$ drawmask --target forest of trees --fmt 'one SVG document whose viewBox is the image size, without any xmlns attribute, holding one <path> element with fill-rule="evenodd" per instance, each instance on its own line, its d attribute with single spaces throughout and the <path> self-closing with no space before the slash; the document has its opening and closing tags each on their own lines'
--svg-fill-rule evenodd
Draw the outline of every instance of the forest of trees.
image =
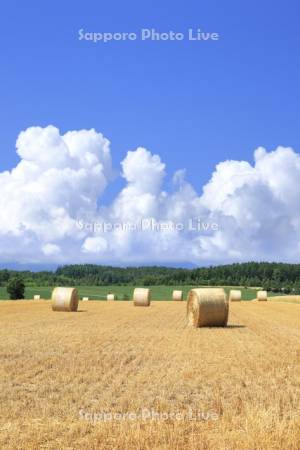
<svg viewBox="0 0 300 450">
<path fill-rule="evenodd" d="M 6 286 L 10 279 L 17 276 L 22 278 L 26 286 L 87 285 L 95 286 L 114 285 L 139 285 L 143 286 L 158 285 L 207 285 L 259 287 L 276 292 L 282 291 L 286 293 L 300 293 L 300 264 L 295 264 L 255 262 L 188 269 L 161 267 L 157 266 L 147 267 L 129 267 L 123 268 L 88 264 L 68 265 L 60 267 L 54 272 L 47 271 L 35 272 L 26 271 L 0 270 L 0 286 Z"/>
</svg>

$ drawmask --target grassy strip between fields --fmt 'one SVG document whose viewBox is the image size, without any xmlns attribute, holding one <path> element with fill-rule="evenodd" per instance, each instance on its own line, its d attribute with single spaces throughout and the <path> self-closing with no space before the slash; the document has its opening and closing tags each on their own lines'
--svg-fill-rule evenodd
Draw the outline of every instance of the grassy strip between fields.
<svg viewBox="0 0 300 450">
<path fill-rule="evenodd" d="M 116 295 L 118 300 L 130 300 L 132 297 L 134 286 L 127 286 L 129 285 L 121 286 L 112 285 L 110 286 L 77 286 L 81 298 L 85 296 L 92 300 L 106 300 L 107 293 L 112 293 Z M 186 299 L 188 291 L 196 286 L 148 286 L 151 290 L 153 300 L 172 300 L 172 290 L 183 290 L 184 299 Z M 39 295 L 44 299 L 48 299 L 51 297 L 52 287 L 45 287 L 30 287 L 26 288 L 25 297 L 27 299 L 32 299 L 35 294 Z M 256 298 L 256 290 L 253 288 L 248 288 L 234 287 L 242 290 L 242 300 L 251 300 Z M 0 287 L 0 299 L 5 300 L 9 299 L 7 292 L 5 287 Z M 230 289 L 235 288 L 231 286 L 232 287 L 225 287 L 226 292 L 229 293 Z M 273 293 L 268 294 L 271 298 L 277 295 Z"/>
</svg>

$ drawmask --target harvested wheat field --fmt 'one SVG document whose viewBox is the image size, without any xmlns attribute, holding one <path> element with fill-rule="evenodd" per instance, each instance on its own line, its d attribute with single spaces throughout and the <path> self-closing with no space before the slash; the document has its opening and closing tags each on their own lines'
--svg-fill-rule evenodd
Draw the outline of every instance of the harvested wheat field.
<svg viewBox="0 0 300 450">
<path fill-rule="evenodd" d="M 278 296 L 270 297 L 269 300 L 276 302 L 282 302 L 287 303 L 285 302 L 292 303 L 300 303 L 300 295 L 286 295 L 284 296 Z"/>
<path fill-rule="evenodd" d="M 300 441 L 299 405 L 300 401 L 300 320 L 299 305 L 288 303 L 237 302 L 230 305 L 229 327 L 225 328 L 186 328 L 186 302 L 152 302 L 150 308 L 134 308 L 131 302 L 88 302 L 79 305 L 79 312 L 52 312 L 50 302 L 7 302 L 0 303 L 1 396 L 0 449 L 88 449 L 146 450 L 173 449 L 237 450 L 299 449 Z"/>
</svg>

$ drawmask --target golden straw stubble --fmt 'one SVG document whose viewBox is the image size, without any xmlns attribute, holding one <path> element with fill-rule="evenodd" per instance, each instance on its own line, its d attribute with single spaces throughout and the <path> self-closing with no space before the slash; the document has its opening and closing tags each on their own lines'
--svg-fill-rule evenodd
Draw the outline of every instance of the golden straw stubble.
<svg viewBox="0 0 300 450">
<path fill-rule="evenodd" d="M 66 287 L 55 287 L 52 293 L 52 310 L 57 311 L 74 312 L 78 310 L 79 296 L 77 290 L 78 289 Z"/>
<path fill-rule="evenodd" d="M 147 288 L 136 288 L 134 289 L 133 298 L 134 306 L 150 306 L 151 300 L 151 290 Z"/>
<path fill-rule="evenodd" d="M 189 290 L 187 301 L 187 321 L 189 326 L 197 327 L 225 327 L 228 321 L 229 307 L 228 298 L 223 288 L 197 288 Z"/>
</svg>

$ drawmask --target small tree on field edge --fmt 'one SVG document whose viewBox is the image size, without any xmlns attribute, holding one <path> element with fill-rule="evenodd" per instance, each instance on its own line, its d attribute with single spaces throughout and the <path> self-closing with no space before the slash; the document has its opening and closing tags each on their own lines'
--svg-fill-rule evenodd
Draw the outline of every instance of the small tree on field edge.
<svg viewBox="0 0 300 450">
<path fill-rule="evenodd" d="M 25 285 L 22 279 L 18 277 L 17 277 L 10 279 L 10 280 L 7 285 L 7 291 L 11 300 L 18 299 L 24 299 L 25 291 Z"/>
</svg>

